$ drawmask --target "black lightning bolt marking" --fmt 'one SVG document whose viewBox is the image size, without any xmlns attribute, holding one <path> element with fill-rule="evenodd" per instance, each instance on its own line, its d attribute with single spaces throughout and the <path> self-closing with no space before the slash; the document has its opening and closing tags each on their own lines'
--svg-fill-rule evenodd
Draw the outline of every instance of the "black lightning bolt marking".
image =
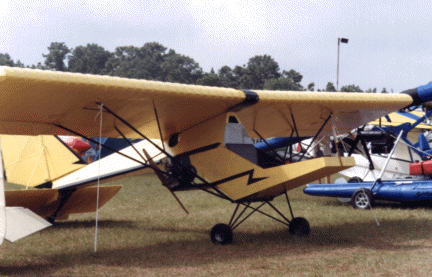
<svg viewBox="0 0 432 277">
<path fill-rule="evenodd" d="M 269 177 L 267 177 L 253 178 L 254 170 L 255 169 L 251 169 L 251 170 L 240 173 L 236 175 L 231 176 L 215 182 L 210 185 L 214 186 L 239 178 L 244 176 L 249 175 L 247 186 L 267 178 Z"/>
</svg>

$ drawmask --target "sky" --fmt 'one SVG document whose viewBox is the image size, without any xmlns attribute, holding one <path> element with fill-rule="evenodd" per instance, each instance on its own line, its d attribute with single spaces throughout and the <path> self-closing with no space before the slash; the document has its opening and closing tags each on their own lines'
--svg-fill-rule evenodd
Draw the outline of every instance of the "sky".
<svg viewBox="0 0 432 277">
<path fill-rule="evenodd" d="M 271 1 L 259 0 L 202 0 L 168 0 L 164 1 L 106 0 L 102 1 L 88 0 L 0 0 L 0 53 L 8 53 L 14 61 L 20 60 L 26 66 L 43 62 L 42 54 L 47 54 L 50 42 L 64 42 L 70 48 L 95 43 L 112 52 L 115 47 L 129 45 L 140 47 L 147 42 L 155 41 L 180 53 L 191 57 L 208 73 L 212 67 L 216 71 L 226 64 L 232 68 L 244 65 L 255 55 L 270 55 L 279 65 L 281 71 L 293 69 L 303 74 L 302 86 L 306 86 L 313 81 L 316 89 L 324 89 L 328 81 L 336 84 L 337 76 L 338 38 L 348 38 L 349 42 L 340 46 L 339 86 L 354 84 L 365 90 L 369 88 L 398 92 L 423 85 L 432 81 L 431 67 L 432 63 L 432 16 L 432 2 L 415 0 L 390 0 L 370 1 L 334 0 L 320 1 L 306 0 L 300 1 L 278 0 Z"/>
</svg>

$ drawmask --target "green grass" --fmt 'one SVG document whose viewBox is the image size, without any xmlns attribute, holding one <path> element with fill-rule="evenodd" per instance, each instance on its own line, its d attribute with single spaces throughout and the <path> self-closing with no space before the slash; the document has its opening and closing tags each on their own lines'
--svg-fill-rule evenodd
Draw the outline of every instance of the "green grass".
<svg viewBox="0 0 432 277">
<path fill-rule="evenodd" d="M 432 250 L 432 211 L 430 207 L 405 208 L 398 205 L 384 203 L 377 206 L 374 211 L 380 223 L 378 227 L 371 211 L 354 210 L 351 206 L 339 203 L 336 199 L 306 196 L 299 187 L 289 193 L 295 216 L 302 216 L 309 220 L 312 230 L 309 237 L 295 237 L 288 234 L 286 226 L 256 213 L 234 231 L 234 242 L 230 245 L 222 246 L 211 244 L 208 231 L 217 223 L 228 222 L 235 205 L 200 191 L 177 193 L 191 214 L 187 216 L 166 189 L 162 187 L 154 175 L 146 175 L 117 181 L 110 184 L 124 184 L 123 188 L 116 197 L 99 211 L 98 252 L 94 253 L 94 214 L 77 215 L 68 220 L 14 243 L 5 242 L 0 248 L 0 275 L 22 276 L 49 275 L 58 276 L 83 275 L 135 276 L 139 275 L 154 276 L 388 276 L 426 276 L 432 268 L 430 261 Z M 283 196 L 273 201 L 287 215 L 290 214 Z"/>
</svg>

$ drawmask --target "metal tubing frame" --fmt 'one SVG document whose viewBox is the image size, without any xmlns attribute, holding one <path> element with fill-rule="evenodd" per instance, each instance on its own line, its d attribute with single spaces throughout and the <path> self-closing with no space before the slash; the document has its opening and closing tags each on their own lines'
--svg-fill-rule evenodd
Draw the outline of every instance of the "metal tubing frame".
<svg viewBox="0 0 432 277">
<path fill-rule="evenodd" d="M 262 214 L 283 224 L 287 226 L 289 226 L 289 225 L 291 221 L 278 210 L 274 205 L 269 202 L 271 201 L 262 201 L 262 203 L 256 208 L 252 207 L 250 202 L 238 202 L 234 211 L 228 224 L 232 231 L 233 230 L 239 226 L 241 224 L 254 213 L 257 212 Z M 259 209 L 266 204 L 267 204 L 281 216 L 286 222 L 283 221 L 275 217 L 271 216 L 271 215 L 260 210 Z M 285 194 L 290 212 L 292 219 L 294 219 L 294 217 L 288 196 L 287 192 L 285 192 Z M 248 208 L 252 210 L 244 218 L 240 220 L 244 213 Z M 244 206 L 243 210 L 237 215 L 238 210 L 240 205 Z"/>
<path fill-rule="evenodd" d="M 261 211 L 258 209 L 251 206 L 249 205 L 251 204 L 240 203 L 243 205 L 244 205 L 253 210 L 267 216 L 268 217 L 273 219 L 285 225 L 289 226 L 289 223 L 283 222 L 283 221 L 272 216 L 266 213 Z M 269 202 L 267 201 L 263 201 L 263 203 L 260 207 L 264 204 Z"/>
<path fill-rule="evenodd" d="M 284 219 L 288 222 L 290 222 L 289 219 L 288 219 L 275 207 L 269 202 L 266 203 L 274 210 Z"/>
<path fill-rule="evenodd" d="M 293 212 L 291 207 L 287 192 L 285 190 L 285 193 L 283 194 L 285 194 L 288 205 L 291 215 L 292 218 L 294 218 Z"/>
<path fill-rule="evenodd" d="M 128 122 L 118 115 L 112 111 L 104 105 L 103 108 L 109 113 L 115 117 L 122 122 L 132 130 L 139 135 L 149 142 L 160 151 L 170 158 L 173 159 L 174 157 L 147 137 L 143 134 L 140 132 Z M 180 164 L 180 166 L 181 166 L 190 173 L 204 183 L 208 185 L 210 184 L 204 179 L 199 176 L 193 172 L 188 168 Z M 102 103 L 96 103 L 99 105 Z"/>
<path fill-rule="evenodd" d="M 231 226 L 232 220 L 234 219 L 234 215 L 235 216 L 238 209 L 240 205 L 241 204 L 237 203 L 236 207 L 230 220 L 228 225 Z"/>
<path fill-rule="evenodd" d="M 294 132 L 294 130 L 291 130 L 291 132 L 289 142 L 291 143 L 289 147 L 291 151 L 290 152 L 290 156 L 292 153 L 292 145 L 291 140 L 292 142 L 292 136 Z M 288 150 L 288 145 L 287 145 L 283 159 L 285 161 L 286 161 L 286 157 Z M 291 160 L 290 161 L 291 163 Z"/>
<path fill-rule="evenodd" d="M 165 150 L 165 146 L 163 140 L 162 131 L 161 131 L 159 119 L 157 111 L 156 106 L 153 101 L 153 105 L 156 119 L 157 123 L 160 136 L 160 139 L 162 143 L 163 149 L 164 150 Z"/>
<path fill-rule="evenodd" d="M 303 153 L 301 157 L 300 158 L 300 162 L 303 157 L 304 157 L 307 152 L 307 151 L 313 143 L 317 137 L 318 137 L 322 130 L 330 119 L 332 115 L 331 112 L 321 127 L 315 135 L 311 142 Z"/>
<path fill-rule="evenodd" d="M 281 162 L 283 162 L 283 158 L 282 160 L 277 154 L 274 148 L 270 146 L 266 139 L 261 136 L 254 128 L 253 130 L 260 138 L 261 139 L 262 139 L 271 150 L 273 153 L 275 158 Z"/>
<path fill-rule="evenodd" d="M 238 223 L 235 226 L 231 227 L 230 225 L 232 231 L 233 230 L 236 228 L 248 218 L 254 213 L 257 211 L 259 211 L 259 207 L 260 208 L 267 203 L 269 202 L 265 202 L 261 203 L 257 208 L 252 211 L 246 216 Z M 249 203 L 245 208 L 244 210 L 246 210 L 249 205 Z M 239 216 L 235 222 L 240 218 L 240 214 Z M 234 222 L 233 225 L 235 224 Z"/>
<path fill-rule="evenodd" d="M 80 136 L 96 144 L 99 144 L 99 142 L 92 139 L 84 135 L 74 131 L 64 126 L 58 124 L 54 124 L 54 126 L 55 126 L 62 129 L 67 131 L 75 135 Z M 114 153 L 116 153 L 124 157 L 143 165 L 146 165 L 146 163 L 142 161 L 140 161 L 136 159 L 122 153 L 109 147 L 102 144 L 101 146 L 106 149 Z"/>
<path fill-rule="evenodd" d="M 117 127 L 116 125 L 115 127 L 114 127 L 117 131 L 129 145 L 130 146 L 134 149 L 137 154 L 145 161 L 147 162 L 147 159 L 142 156 L 141 154 L 135 147 L 124 135 Z"/>
<path fill-rule="evenodd" d="M 247 207 L 246 205 L 243 209 L 231 224 L 229 224 L 230 228 L 232 228 L 233 231 L 235 228 L 236 227 L 242 223 L 245 219 L 244 219 L 241 221 L 236 225 L 237 222 L 241 217 L 247 209 Z M 250 216 L 250 213 L 247 217 L 246 218 Z"/>
<path fill-rule="evenodd" d="M 381 182 L 381 179 L 392 156 L 402 136 L 404 132 L 405 131 L 401 130 L 396 140 L 396 142 L 387 159 L 383 167 L 377 180 L 375 180 L 375 181 L 371 188 L 371 193 L 378 182 Z"/>
</svg>

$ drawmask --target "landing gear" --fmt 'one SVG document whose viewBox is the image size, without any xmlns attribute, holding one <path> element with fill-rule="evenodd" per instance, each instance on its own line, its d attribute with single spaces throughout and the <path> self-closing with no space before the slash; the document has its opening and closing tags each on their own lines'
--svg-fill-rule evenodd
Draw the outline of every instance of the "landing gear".
<svg viewBox="0 0 432 277">
<path fill-rule="evenodd" d="M 228 225 L 224 224 L 216 224 L 212 229 L 210 235 L 211 239 L 213 243 L 223 245 L 232 243 L 233 235 L 231 228 Z"/>
<path fill-rule="evenodd" d="M 294 218 L 288 197 L 286 193 L 285 193 L 287 201 L 290 211 L 292 220 L 290 220 L 286 217 L 270 202 L 273 199 L 267 199 L 255 200 L 255 202 L 263 202 L 256 208 L 251 206 L 251 202 L 242 202 L 238 203 L 228 224 L 218 224 L 213 227 L 210 233 L 210 237 L 213 243 L 223 245 L 232 243 L 233 237 L 233 230 L 236 228 L 255 212 L 258 212 L 279 222 L 287 226 L 290 234 L 300 236 L 305 236 L 309 235 L 310 231 L 310 226 L 308 222 L 305 218 L 299 217 Z M 260 210 L 266 203 L 275 211 L 279 214 L 282 219 L 277 218 Z M 244 207 L 241 212 L 237 213 L 241 204 Z M 248 214 L 243 215 L 248 209 L 250 210 Z"/>
<path fill-rule="evenodd" d="M 351 199 L 354 208 L 357 209 L 366 209 L 370 208 L 373 204 L 374 199 L 373 198 L 372 192 L 368 189 L 361 188 L 354 192 L 354 193 Z"/>
<path fill-rule="evenodd" d="M 296 217 L 290 222 L 289 226 L 289 230 L 290 234 L 300 236 L 308 236 L 310 232 L 310 226 L 308 221 L 304 218 L 300 217 Z"/>
</svg>

